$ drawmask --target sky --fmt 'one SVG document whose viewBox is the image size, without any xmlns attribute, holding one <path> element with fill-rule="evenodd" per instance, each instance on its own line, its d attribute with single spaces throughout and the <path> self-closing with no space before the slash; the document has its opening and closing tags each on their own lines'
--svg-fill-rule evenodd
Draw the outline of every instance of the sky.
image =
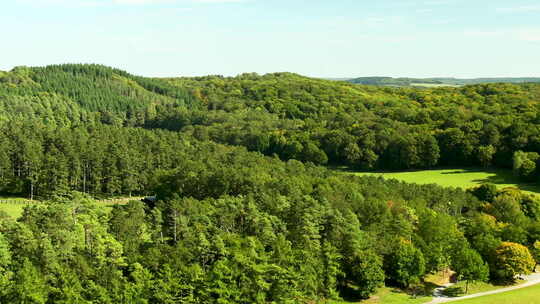
<svg viewBox="0 0 540 304">
<path fill-rule="evenodd" d="M 540 0 L 428 0 L 424 1 L 402 0 L 130 0 L 1 0 L 0 5 L 0 70 L 9 70 L 16 66 L 38 66 L 63 63 L 98 63 L 122 69 L 134 74 L 155 77 L 218 75 L 232 76 L 246 72 L 266 73 L 287 71 L 309 76 L 334 78 L 370 76 L 417 77 L 540 77 Z"/>
</svg>

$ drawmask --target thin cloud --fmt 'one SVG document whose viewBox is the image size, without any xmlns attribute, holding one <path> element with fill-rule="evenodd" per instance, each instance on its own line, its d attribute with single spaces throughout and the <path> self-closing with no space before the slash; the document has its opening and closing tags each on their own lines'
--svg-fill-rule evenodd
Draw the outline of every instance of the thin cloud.
<svg viewBox="0 0 540 304">
<path fill-rule="evenodd" d="M 508 7 L 500 8 L 495 9 L 500 12 L 517 13 L 537 12 L 540 12 L 540 5 L 524 5 L 520 6 Z"/>
<path fill-rule="evenodd" d="M 205 3 L 211 4 L 230 3 L 234 3 L 247 2 L 247 0 L 16 0 L 20 3 L 34 5 L 54 5 L 77 6 L 92 6 L 119 5 L 148 5 L 171 4 Z"/>
<path fill-rule="evenodd" d="M 247 2 L 247 0 L 193 0 L 193 2 L 204 3 L 234 3 Z"/>
<path fill-rule="evenodd" d="M 520 40 L 532 42 L 540 42 L 540 29 L 536 30 L 526 30 L 518 33 L 518 36 Z"/>
<path fill-rule="evenodd" d="M 455 1 L 447 0 L 433 0 L 431 1 L 424 1 L 424 5 L 432 6 L 436 6 L 447 5 L 454 4 Z"/>
<path fill-rule="evenodd" d="M 182 2 L 184 3 L 188 2 L 197 3 L 233 3 L 244 2 L 244 0 L 187 0 L 189 1 L 183 0 L 113 0 L 113 3 L 120 4 L 159 4 L 178 3 Z"/>
<path fill-rule="evenodd" d="M 422 9 L 417 9 L 416 12 L 420 14 L 426 14 L 433 13 L 434 11 L 434 9 L 430 8 L 420 8 Z"/>
<path fill-rule="evenodd" d="M 188 2 L 195 3 L 234 3 L 245 2 L 245 0 L 113 0 L 113 3 L 118 4 L 129 5 L 133 5 L 156 4 L 161 4 L 182 3 L 190 3 Z"/>
<path fill-rule="evenodd" d="M 529 29 L 521 29 L 501 30 L 479 31 L 466 31 L 465 36 L 484 38 L 510 39 L 514 40 L 530 42 L 540 42 L 540 29 L 534 28 Z"/>
</svg>

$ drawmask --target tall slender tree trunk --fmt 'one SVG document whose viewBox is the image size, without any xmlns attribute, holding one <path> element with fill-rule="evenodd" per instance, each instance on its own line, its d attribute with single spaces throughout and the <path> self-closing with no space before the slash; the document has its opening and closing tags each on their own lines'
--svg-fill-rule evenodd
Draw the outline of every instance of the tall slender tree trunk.
<svg viewBox="0 0 540 304">
<path fill-rule="evenodd" d="M 86 193 L 86 173 L 87 167 L 86 163 L 83 167 L 83 193 Z"/>
<path fill-rule="evenodd" d="M 174 236 L 174 241 L 176 245 L 177 241 L 177 212 L 178 211 L 174 210 L 174 216 L 173 214 L 174 220 L 174 225 L 173 229 L 174 233 L 173 232 Z"/>
</svg>

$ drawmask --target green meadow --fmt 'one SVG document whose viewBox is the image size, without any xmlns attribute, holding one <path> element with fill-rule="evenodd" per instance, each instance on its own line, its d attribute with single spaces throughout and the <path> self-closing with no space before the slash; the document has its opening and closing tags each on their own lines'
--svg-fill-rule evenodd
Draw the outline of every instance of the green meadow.
<svg viewBox="0 0 540 304">
<path fill-rule="evenodd" d="M 540 284 L 533 286 L 515 290 L 502 293 L 484 296 L 476 298 L 469 299 L 453 302 L 457 304 L 529 304 L 540 303 Z"/>
<path fill-rule="evenodd" d="M 351 301 L 334 301 L 322 302 L 325 304 L 420 304 L 430 302 L 433 298 L 430 296 L 420 296 L 414 297 L 405 293 L 400 290 L 395 289 L 387 287 L 383 287 L 378 289 L 378 290 L 370 299 L 361 301 Z"/>
<path fill-rule="evenodd" d="M 26 205 L 30 204 L 30 201 L 24 198 L 16 197 L 0 197 L 0 212 L 4 212 L 8 215 L 13 218 L 17 218 L 21 216 L 24 208 Z M 38 203 L 40 202 L 38 201 L 34 201 Z"/>
<path fill-rule="evenodd" d="M 446 87 L 460 87 L 460 85 L 448 84 L 444 84 L 426 83 L 411 83 L 410 86 L 417 87 L 433 88 Z"/>
<path fill-rule="evenodd" d="M 0 211 L 4 212 L 8 215 L 13 218 L 17 218 L 21 216 L 23 211 L 23 209 L 26 204 L 8 203 L 4 203 L 0 204 Z"/>
<path fill-rule="evenodd" d="M 524 191 L 536 194 L 540 194 L 540 186 L 536 184 L 523 183 L 514 176 L 511 170 L 501 169 L 467 168 L 447 168 L 443 169 L 406 171 L 398 172 L 351 172 L 356 175 L 379 176 L 388 179 L 395 179 L 410 183 L 425 184 L 438 184 L 447 187 L 459 187 L 465 189 L 477 186 L 484 183 L 494 183 L 498 188 L 513 187 L 517 187 Z"/>
<path fill-rule="evenodd" d="M 25 206 L 32 204 L 26 200 L 22 198 L 0 198 L 0 212 L 4 212 L 11 217 L 15 219 L 20 217 L 22 214 Z M 110 211 L 114 205 L 121 204 L 125 204 L 131 200 L 140 200 L 142 197 L 135 197 L 131 198 L 117 198 L 113 199 L 97 200 L 96 204 L 106 209 L 104 210 Z M 35 201 L 35 203 L 40 203 L 40 201 Z"/>
</svg>

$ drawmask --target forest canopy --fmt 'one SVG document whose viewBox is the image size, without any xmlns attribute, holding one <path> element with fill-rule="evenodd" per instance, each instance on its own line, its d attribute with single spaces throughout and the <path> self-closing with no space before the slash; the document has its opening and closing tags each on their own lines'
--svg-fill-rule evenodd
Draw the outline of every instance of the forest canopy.
<svg viewBox="0 0 540 304">
<path fill-rule="evenodd" d="M 531 272 L 539 260 L 540 198 L 513 188 L 499 189 L 489 184 L 467 190 L 340 174 L 321 165 L 344 165 L 352 168 L 401 170 L 446 165 L 511 167 L 523 180 L 538 182 L 540 156 L 540 84 L 482 84 L 453 88 L 420 89 L 365 86 L 303 77 L 292 73 L 164 79 L 142 77 L 99 65 L 62 65 L 36 68 L 20 67 L 0 74 L 0 193 L 41 200 L 28 206 L 18 220 L 0 212 L 0 303 L 308 303 L 344 297 L 367 298 L 383 285 L 412 290 L 428 274 L 452 267 L 462 280 L 512 282 L 518 274 Z M 93 198 L 152 194 L 155 199 L 118 205 L 109 210 L 95 202 Z"/>
</svg>

